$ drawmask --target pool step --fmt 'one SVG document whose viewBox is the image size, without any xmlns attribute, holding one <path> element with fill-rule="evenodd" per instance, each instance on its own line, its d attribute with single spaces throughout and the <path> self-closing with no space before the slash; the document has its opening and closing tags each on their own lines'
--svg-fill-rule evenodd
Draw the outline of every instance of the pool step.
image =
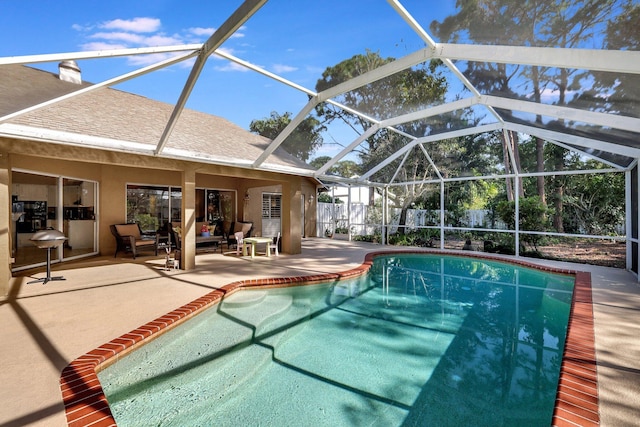
<svg viewBox="0 0 640 427">
<path fill-rule="evenodd" d="M 243 325 L 245 330 L 249 324 L 256 328 L 252 336 L 257 338 L 263 345 L 253 345 L 249 347 L 240 348 L 230 354 L 220 358 L 216 364 L 215 382 L 220 383 L 224 393 L 228 395 L 247 381 L 252 381 L 261 373 L 263 366 L 271 361 L 273 357 L 272 348 L 282 341 L 288 339 L 294 331 L 286 330 L 269 337 L 264 335 L 290 322 L 289 316 L 290 312 L 296 317 L 300 317 L 302 309 L 293 303 L 293 298 L 289 295 L 270 295 L 264 291 L 248 291 L 237 293 L 224 300 L 219 310 L 225 316 Z M 237 360 L 243 360 L 244 364 L 238 365 Z M 208 377 L 205 381 L 215 381 Z M 229 341 L 235 339 L 229 336 Z"/>
<path fill-rule="evenodd" d="M 254 325 L 256 334 L 264 332 L 265 327 L 274 321 L 286 314 L 292 305 L 294 299 L 289 295 L 270 295 L 265 291 L 255 291 L 251 290 L 237 293 L 224 300 L 221 305 L 220 311 L 228 316 L 236 319 L 246 325 Z"/>
<path fill-rule="evenodd" d="M 226 308 L 245 307 L 257 304 L 261 302 L 265 299 L 267 295 L 267 291 L 255 291 L 243 291 L 237 292 L 228 297 L 224 298 L 223 303 L 222 303 Z"/>
</svg>

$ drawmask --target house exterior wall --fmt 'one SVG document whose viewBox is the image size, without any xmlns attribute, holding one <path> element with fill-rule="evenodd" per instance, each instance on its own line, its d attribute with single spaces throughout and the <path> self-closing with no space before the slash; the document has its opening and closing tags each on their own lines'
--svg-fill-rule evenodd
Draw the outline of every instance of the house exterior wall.
<svg viewBox="0 0 640 427">
<path fill-rule="evenodd" d="M 126 185 L 131 183 L 138 184 L 179 186 L 183 188 L 183 221 L 188 222 L 182 226 L 191 226 L 195 237 L 195 221 L 189 221 L 189 213 L 193 213 L 195 194 L 189 198 L 184 189 L 194 192 L 198 187 L 233 189 L 237 190 L 237 219 L 261 215 L 261 197 L 252 197 L 247 207 L 243 201 L 245 191 L 254 192 L 253 188 L 282 187 L 284 197 L 288 202 L 283 204 L 283 231 L 282 244 L 284 253 L 300 253 L 301 248 L 300 231 L 301 210 L 300 205 L 301 188 L 315 195 L 315 183 L 307 178 L 276 173 L 197 163 L 166 158 L 107 151 L 33 141 L 0 139 L 0 223 L 5 232 L 0 233 L 0 278 L 8 278 L 0 281 L 0 295 L 7 295 L 9 291 L 6 284 L 11 276 L 11 239 L 10 235 L 11 189 L 11 169 L 29 170 L 38 173 L 71 177 L 98 182 L 99 195 L 96 216 L 98 227 L 99 254 L 112 254 L 115 250 L 115 241 L 109 230 L 109 225 L 126 221 Z M 183 268 L 192 268 L 195 264 L 195 239 L 193 251 L 187 249 L 184 253 L 188 257 Z"/>
</svg>

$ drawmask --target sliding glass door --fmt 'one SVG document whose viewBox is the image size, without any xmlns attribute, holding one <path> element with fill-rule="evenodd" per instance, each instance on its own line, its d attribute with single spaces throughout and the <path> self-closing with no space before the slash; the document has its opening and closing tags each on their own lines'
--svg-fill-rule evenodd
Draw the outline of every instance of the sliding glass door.
<svg viewBox="0 0 640 427">
<path fill-rule="evenodd" d="M 64 244 L 52 251 L 51 258 L 52 262 L 59 262 L 63 260 L 97 254 L 96 218 L 97 182 L 58 176 L 45 175 L 29 171 L 13 170 L 12 175 L 12 222 L 11 226 L 12 256 L 15 261 L 12 267 L 14 271 L 35 267 L 46 263 L 46 250 L 36 247 L 30 239 L 34 233 L 48 228 L 60 231 L 68 238 Z"/>
</svg>

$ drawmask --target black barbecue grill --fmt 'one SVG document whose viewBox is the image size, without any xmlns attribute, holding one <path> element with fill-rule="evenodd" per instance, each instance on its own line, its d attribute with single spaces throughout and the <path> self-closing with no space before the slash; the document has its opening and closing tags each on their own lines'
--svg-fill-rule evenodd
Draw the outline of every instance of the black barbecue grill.
<svg viewBox="0 0 640 427">
<path fill-rule="evenodd" d="M 65 280 L 65 278 L 61 276 L 51 277 L 51 250 L 61 245 L 67 239 L 62 232 L 52 229 L 46 229 L 35 232 L 30 239 L 38 248 L 47 249 L 47 277 L 28 282 L 29 283 L 35 283 L 42 282 L 45 284 L 50 281 L 57 280 Z"/>
</svg>

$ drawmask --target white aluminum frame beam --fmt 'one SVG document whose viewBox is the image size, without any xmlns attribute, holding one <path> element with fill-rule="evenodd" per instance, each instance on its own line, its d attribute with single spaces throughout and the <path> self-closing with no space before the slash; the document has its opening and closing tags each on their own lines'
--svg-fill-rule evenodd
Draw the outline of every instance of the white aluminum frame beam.
<svg viewBox="0 0 640 427">
<path fill-rule="evenodd" d="M 590 49 L 562 48 L 516 46 L 454 44 L 438 43 L 434 46 L 434 57 L 479 62 L 514 64 L 537 66 L 604 71 L 618 73 L 640 74 L 640 51 L 620 50 Z"/>
<path fill-rule="evenodd" d="M 266 3 L 267 0 L 245 0 L 233 13 L 210 37 L 202 46 L 181 93 L 176 103 L 155 150 L 156 155 L 160 154 L 164 148 L 180 116 L 206 62 L 209 56 L 226 40 Z"/>
<path fill-rule="evenodd" d="M 579 122 L 624 130 L 634 132 L 640 132 L 640 119 L 631 117 L 590 111 L 561 106 L 544 104 L 507 98 L 485 95 L 480 96 L 480 103 L 486 105 L 504 109 L 514 110 L 571 121 Z"/>
<path fill-rule="evenodd" d="M 319 93 L 318 97 L 321 102 L 331 98 L 382 79 L 421 63 L 432 59 L 432 52 L 427 49 L 420 49 L 420 50 L 372 70 L 329 88 Z"/>
<path fill-rule="evenodd" d="M 293 131 L 317 105 L 317 100 L 314 96 L 309 101 L 288 124 L 276 137 L 256 160 L 253 164 L 253 167 L 256 168 L 260 166 L 277 148 Z"/>
<path fill-rule="evenodd" d="M 500 123 L 496 123 L 494 124 L 484 125 L 471 128 L 442 133 L 419 138 L 406 145 L 382 162 L 362 175 L 360 176 L 364 179 L 368 179 L 372 175 L 388 165 L 407 151 L 411 150 L 415 145 L 425 143 L 475 134 L 489 132 L 501 129 L 504 126 Z"/>
<path fill-rule="evenodd" d="M 436 57 L 437 50 L 436 48 L 438 45 L 431 37 L 404 7 L 399 0 L 386 0 L 391 6 L 400 16 L 433 51 L 433 56 Z M 463 84 L 468 89 L 476 96 L 481 96 L 480 92 L 475 87 L 448 57 L 437 56 L 454 74 Z M 489 108 L 491 114 L 500 122 L 504 122 L 501 117 L 493 108 Z"/>
<path fill-rule="evenodd" d="M 558 141 L 556 140 L 545 140 L 548 142 L 573 152 L 579 153 L 580 155 L 588 157 L 599 162 L 607 165 L 617 169 L 626 170 L 628 167 L 620 165 L 610 161 L 601 158 L 588 152 Z"/>
<path fill-rule="evenodd" d="M 403 166 L 410 153 L 409 151 L 405 153 L 405 154 L 399 165 L 394 174 L 389 181 L 389 184 L 393 183 Z"/>
<path fill-rule="evenodd" d="M 2 123 L 22 115 L 57 103 L 78 96 L 100 89 L 104 87 L 108 87 L 134 78 L 188 59 L 196 55 L 196 52 L 191 52 L 187 54 L 171 58 L 111 79 L 101 82 L 53 99 L 31 106 L 4 116 L 0 117 L 0 123 Z"/>
<path fill-rule="evenodd" d="M 592 169 L 570 170 L 542 172 L 518 173 L 512 173 L 496 175 L 462 176 L 447 178 L 436 179 L 436 178 L 390 184 L 372 183 L 368 185 L 373 185 L 382 186 L 387 185 L 391 187 L 408 185 L 431 184 L 469 181 L 488 180 L 502 180 L 506 178 L 524 178 L 542 176 L 565 176 L 576 175 L 597 174 L 620 173 L 626 173 L 625 169 L 608 168 L 610 169 Z"/>
<path fill-rule="evenodd" d="M 375 124 L 370 127 L 353 141 L 353 142 L 343 149 L 340 153 L 335 156 L 316 171 L 316 174 L 319 175 L 323 174 L 338 161 L 352 151 L 356 147 L 380 129 L 378 125 Z"/>
<path fill-rule="evenodd" d="M 57 62 L 68 60 L 97 59 L 102 58 L 128 56 L 189 51 L 196 51 L 202 48 L 202 44 L 186 44 L 184 45 L 121 49 L 104 50 L 80 52 L 76 52 L 49 54 L 28 55 L 22 56 L 0 57 L 0 65 L 12 65 L 38 63 Z"/>
<path fill-rule="evenodd" d="M 423 62 L 429 60 L 430 50 L 422 49 L 400 59 L 384 65 L 354 78 L 318 93 L 286 80 L 257 66 L 227 54 L 216 52 L 220 56 L 274 79 L 314 97 L 314 107 L 321 102 L 326 102 L 364 119 L 375 125 L 379 124 L 378 120 L 372 118 L 358 111 L 330 99 L 333 97 L 384 78 Z M 286 138 L 295 128 L 295 126 L 287 126 L 272 142 L 264 153 L 254 163 L 254 167 L 259 167 L 268 157 Z M 333 162 L 327 169 L 341 159 L 348 152 L 339 157 L 334 157 Z M 307 105 L 303 110 L 307 110 L 307 114 L 311 112 Z M 389 126 L 385 126 L 394 131 L 401 133 Z M 297 118 L 302 114 L 298 113 Z"/>
<path fill-rule="evenodd" d="M 528 126 L 509 122 L 505 122 L 504 128 L 511 130 L 542 138 L 543 139 L 551 141 L 555 140 L 572 145 L 600 150 L 633 158 L 640 158 L 640 148 L 635 148 L 583 137 L 550 130 L 537 128 L 532 126 Z"/>
<path fill-rule="evenodd" d="M 442 180 L 444 178 L 443 177 L 439 169 L 435 164 L 431 157 L 424 146 L 424 144 L 418 144 L 418 146 L 421 150 L 427 159 L 430 164 L 434 169 L 435 174 L 437 175 L 438 179 Z"/>
<path fill-rule="evenodd" d="M 380 127 L 390 127 L 439 115 L 471 107 L 479 103 L 479 98 L 475 97 L 469 97 L 432 107 L 426 108 L 422 110 L 383 120 L 379 122 Z"/>
</svg>

